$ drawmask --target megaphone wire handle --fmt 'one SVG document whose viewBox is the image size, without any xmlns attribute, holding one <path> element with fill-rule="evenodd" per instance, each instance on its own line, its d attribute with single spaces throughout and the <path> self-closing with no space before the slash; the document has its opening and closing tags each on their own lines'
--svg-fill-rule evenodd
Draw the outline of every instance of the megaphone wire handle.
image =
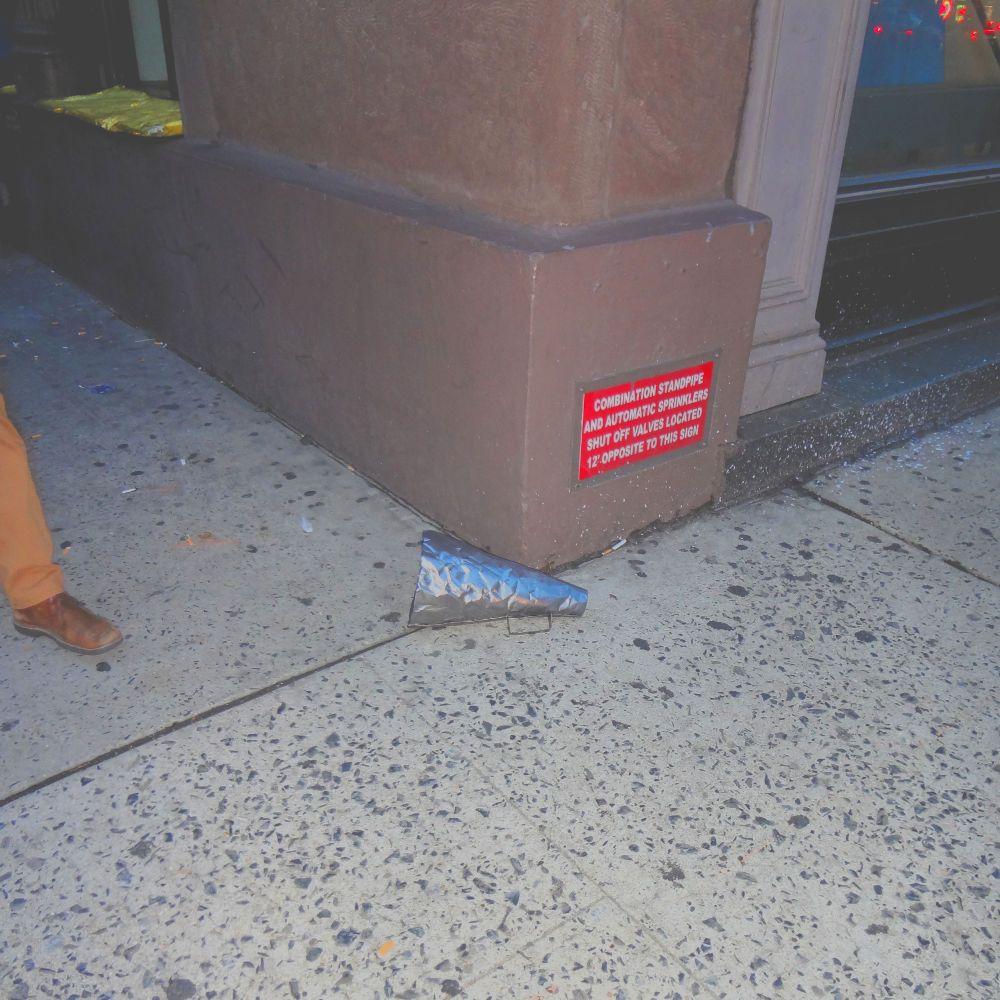
<svg viewBox="0 0 1000 1000">
<path fill-rule="evenodd" d="M 512 630 L 511 626 L 512 616 L 507 615 L 506 619 L 508 635 L 513 636 L 541 634 L 551 631 L 552 627 L 553 615 L 550 613 L 544 616 L 547 620 L 547 627 L 543 628 L 517 631 Z M 514 620 L 524 620 L 527 618 L 539 618 L 543 616 L 516 616 Z"/>
</svg>

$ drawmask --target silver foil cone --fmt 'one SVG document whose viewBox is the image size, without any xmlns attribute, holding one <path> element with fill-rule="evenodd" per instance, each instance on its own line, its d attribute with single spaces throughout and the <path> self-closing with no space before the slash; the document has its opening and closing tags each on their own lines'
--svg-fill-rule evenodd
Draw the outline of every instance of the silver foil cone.
<svg viewBox="0 0 1000 1000">
<path fill-rule="evenodd" d="M 501 558 L 441 532 L 425 531 L 423 535 L 419 576 L 409 618 L 410 626 L 454 624 L 528 616 L 579 616 L 584 613 L 588 599 L 587 591 L 515 562 Z"/>
</svg>

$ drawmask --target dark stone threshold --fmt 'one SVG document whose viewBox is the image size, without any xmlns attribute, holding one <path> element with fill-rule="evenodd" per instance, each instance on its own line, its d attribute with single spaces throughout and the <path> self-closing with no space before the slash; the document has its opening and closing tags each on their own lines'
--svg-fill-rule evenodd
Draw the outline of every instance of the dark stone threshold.
<svg viewBox="0 0 1000 1000">
<path fill-rule="evenodd" d="M 823 468 L 948 425 L 1000 401 L 1000 313 L 941 327 L 913 341 L 829 362 L 820 394 L 742 418 L 737 439 L 728 456 L 721 504 L 726 505 L 764 494 L 792 480 L 805 480 Z"/>
</svg>

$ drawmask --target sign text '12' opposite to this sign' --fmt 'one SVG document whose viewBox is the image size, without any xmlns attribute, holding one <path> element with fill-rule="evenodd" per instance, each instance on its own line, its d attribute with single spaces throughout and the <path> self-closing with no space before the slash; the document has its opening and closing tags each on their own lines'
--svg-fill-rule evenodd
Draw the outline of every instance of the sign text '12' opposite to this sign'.
<svg viewBox="0 0 1000 1000">
<path fill-rule="evenodd" d="M 705 361 L 696 365 L 584 392 L 578 475 L 581 482 L 632 464 L 644 462 L 670 452 L 696 444 L 703 439 L 707 424 L 714 367 L 714 361 Z"/>
</svg>

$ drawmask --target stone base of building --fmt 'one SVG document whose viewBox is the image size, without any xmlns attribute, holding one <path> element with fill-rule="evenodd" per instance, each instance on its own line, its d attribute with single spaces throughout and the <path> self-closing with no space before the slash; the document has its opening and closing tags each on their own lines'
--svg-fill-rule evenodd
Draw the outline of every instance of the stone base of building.
<svg viewBox="0 0 1000 1000">
<path fill-rule="evenodd" d="M 289 159 L 220 144 L 181 140 L 153 142 L 106 134 L 80 123 L 21 107 L 15 134 L 22 171 L 16 187 L 31 251 L 225 381 L 454 533 L 497 553 L 537 566 L 560 564 L 596 551 L 638 527 L 684 514 L 721 494 L 725 449 L 735 438 L 769 232 L 768 219 L 727 201 L 574 227 L 517 226 L 423 202 Z M 588 387 L 626 382 L 640 373 L 669 373 L 706 358 L 715 364 L 706 431 L 697 444 L 580 482 L 581 401 Z"/>
</svg>

